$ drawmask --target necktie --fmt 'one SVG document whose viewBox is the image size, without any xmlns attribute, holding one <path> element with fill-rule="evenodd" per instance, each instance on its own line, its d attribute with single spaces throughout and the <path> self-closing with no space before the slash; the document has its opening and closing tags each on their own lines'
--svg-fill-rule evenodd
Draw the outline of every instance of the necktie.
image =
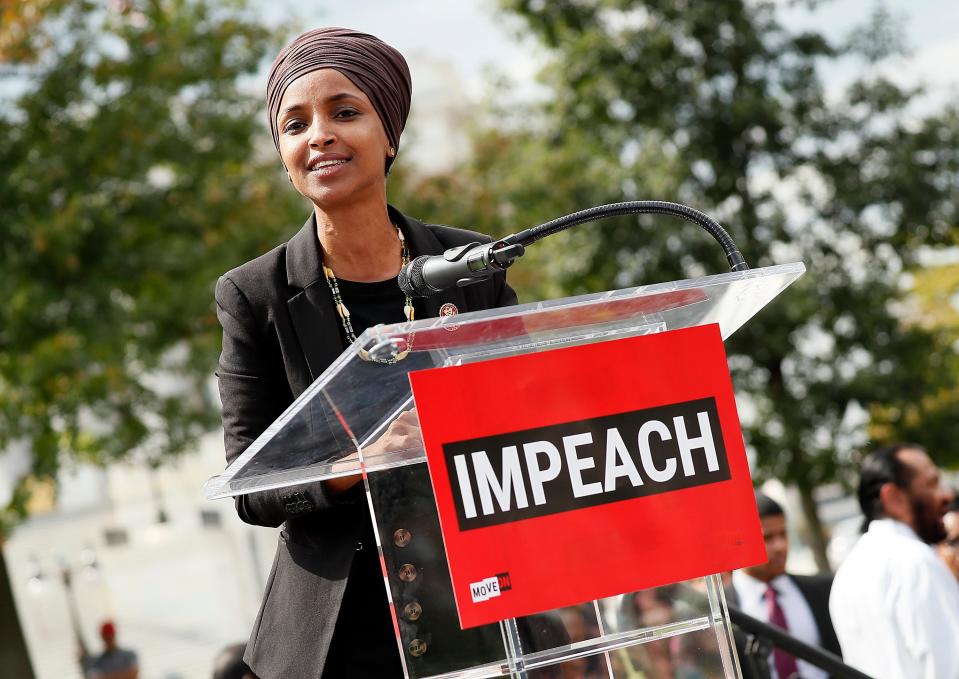
<svg viewBox="0 0 959 679">
<path fill-rule="evenodd" d="M 773 653 L 774 665 L 779 679 L 788 679 L 798 675 L 798 669 L 795 657 L 774 646 Z M 768 618 L 769 623 L 789 632 L 789 628 L 782 608 L 779 603 L 776 589 L 769 585 L 766 594 Z"/>
</svg>

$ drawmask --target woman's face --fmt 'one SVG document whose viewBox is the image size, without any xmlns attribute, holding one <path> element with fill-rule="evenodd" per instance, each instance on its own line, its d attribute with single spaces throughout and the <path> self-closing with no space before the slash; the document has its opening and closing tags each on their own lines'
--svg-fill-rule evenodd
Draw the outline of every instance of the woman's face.
<svg viewBox="0 0 959 679">
<path fill-rule="evenodd" d="M 354 204 L 359 200 L 382 198 L 385 194 L 385 161 L 389 153 L 390 146 L 381 122 L 368 97 L 340 72 L 332 69 L 322 69 L 305 74 L 289 85 L 282 98 L 277 119 L 280 153 L 294 187 L 321 209 L 334 208 L 347 202 Z"/>
</svg>

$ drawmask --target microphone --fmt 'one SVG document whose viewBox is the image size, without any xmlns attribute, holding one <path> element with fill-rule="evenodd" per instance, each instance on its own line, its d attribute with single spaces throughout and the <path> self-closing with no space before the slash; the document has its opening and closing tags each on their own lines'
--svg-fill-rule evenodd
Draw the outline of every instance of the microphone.
<svg viewBox="0 0 959 679">
<path fill-rule="evenodd" d="M 523 255 L 526 247 L 548 236 L 582 223 L 613 217 L 636 214 L 665 214 L 680 218 L 698 225 L 712 236 L 722 247 L 732 272 L 741 272 L 750 268 L 726 230 L 716 221 L 704 213 L 685 205 L 665 201 L 643 200 L 597 206 L 561 217 L 506 237 L 499 241 L 488 243 L 475 242 L 447 250 L 442 256 L 420 256 L 402 268 L 397 278 L 400 289 L 412 297 L 427 297 L 454 286 L 464 286 L 485 280 L 509 267 L 517 257 Z"/>
<path fill-rule="evenodd" d="M 427 256 L 419 256 L 402 268 L 397 278 L 398 284 L 403 293 L 415 297 L 428 297 L 454 286 L 461 287 L 486 280 L 495 274 L 508 268 L 516 258 L 522 255 L 525 249 L 521 244 L 498 241 L 489 243 L 474 242 L 446 250 L 443 255 Z"/>
</svg>

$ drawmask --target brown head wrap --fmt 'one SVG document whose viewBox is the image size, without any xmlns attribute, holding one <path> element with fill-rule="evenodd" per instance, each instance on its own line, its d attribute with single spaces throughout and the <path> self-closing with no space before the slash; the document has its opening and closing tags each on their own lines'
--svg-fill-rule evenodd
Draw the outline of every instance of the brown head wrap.
<svg viewBox="0 0 959 679">
<path fill-rule="evenodd" d="M 272 65 L 267 86 L 267 98 L 269 122 L 275 146 L 279 152 L 279 132 L 277 126 L 277 117 L 282 97 L 289 85 L 299 77 L 313 71 L 329 68 L 339 71 L 367 95 L 379 117 L 391 146 L 398 151 L 400 137 L 409 113 L 411 101 L 411 76 L 406 60 L 397 50 L 372 35 L 345 28 L 328 27 L 311 30 L 297 37 L 281 51 Z M 394 160 L 387 157 L 387 169 Z"/>
</svg>

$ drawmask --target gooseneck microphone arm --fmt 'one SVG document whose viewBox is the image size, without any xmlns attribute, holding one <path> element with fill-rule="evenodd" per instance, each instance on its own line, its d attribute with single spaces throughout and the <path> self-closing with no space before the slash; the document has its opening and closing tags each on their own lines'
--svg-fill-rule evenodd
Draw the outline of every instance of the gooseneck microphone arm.
<svg viewBox="0 0 959 679">
<path fill-rule="evenodd" d="M 728 232 L 717 222 L 704 213 L 685 205 L 664 201 L 643 200 L 645 201 L 629 201 L 598 206 L 567 215 L 504 238 L 502 242 L 508 244 L 519 244 L 526 246 L 543 238 L 581 223 L 630 214 L 664 214 L 678 217 L 698 225 L 708 232 L 723 247 L 732 272 L 743 271 L 749 268 Z"/>
<path fill-rule="evenodd" d="M 732 272 L 747 270 L 748 266 L 732 239 L 721 225 L 706 214 L 685 205 L 663 201 L 629 201 L 598 206 L 570 214 L 490 243 L 472 243 L 448 250 L 441 256 L 420 256 L 402 268 L 398 277 L 398 284 L 403 292 L 415 297 L 427 297 L 454 286 L 463 286 L 484 280 L 507 268 L 525 252 L 525 247 L 543 238 L 581 223 L 630 214 L 665 214 L 679 217 L 700 226 L 716 239 L 723 248 Z"/>
</svg>

